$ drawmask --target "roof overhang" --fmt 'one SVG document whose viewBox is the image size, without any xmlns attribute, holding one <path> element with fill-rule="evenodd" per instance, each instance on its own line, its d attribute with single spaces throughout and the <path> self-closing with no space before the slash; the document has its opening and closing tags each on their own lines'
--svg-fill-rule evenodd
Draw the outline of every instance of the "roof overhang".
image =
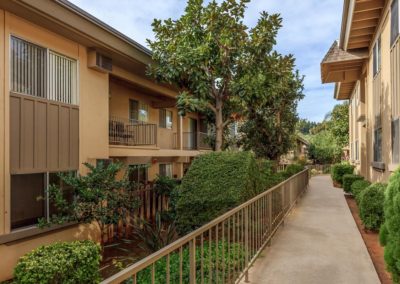
<svg viewBox="0 0 400 284">
<path fill-rule="evenodd" d="M 365 50 L 345 51 L 339 47 L 337 41 L 335 41 L 324 58 L 321 64 L 321 75 L 322 83 L 336 83 L 335 94 L 335 99 L 346 99 L 350 98 L 355 83 L 361 78 L 363 66 L 368 56 L 368 52 Z"/>
<path fill-rule="evenodd" d="M 104 53 L 112 58 L 114 62 L 120 66 L 132 71 L 144 70 L 143 66 L 152 62 L 151 55 L 151 51 L 133 40 L 114 29 L 68 1 L 64 0 L 41 1 L 33 0 L 0 0 L 0 7 L 16 15 L 45 28 L 90 48 L 92 48 Z"/>
<path fill-rule="evenodd" d="M 386 4 L 391 1 L 385 0 L 345 0 L 344 2 L 340 46 L 344 51 L 365 48 L 369 48 L 373 39 L 376 30 L 380 22 L 383 10 Z"/>
</svg>

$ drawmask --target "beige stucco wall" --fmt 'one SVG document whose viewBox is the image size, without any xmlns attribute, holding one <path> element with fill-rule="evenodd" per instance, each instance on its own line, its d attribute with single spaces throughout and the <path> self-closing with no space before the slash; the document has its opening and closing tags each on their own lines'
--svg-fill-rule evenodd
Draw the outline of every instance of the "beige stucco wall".
<svg viewBox="0 0 400 284">
<path fill-rule="evenodd" d="M 376 34 L 375 41 L 381 34 L 381 87 L 382 141 L 382 149 L 383 161 L 385 164 L 385 171 L 380 171 L 375 169 L 371 166 L 374 156 L 374 150 L 373 146 L 374 142 L 374 130 L 375 128 L 374 107 L 376 107 L 374 103 L 373 80 L 373 59 L 372 52 L 373 44 L 371 45 L 370 56 L 367 66 L 366 93 L 366 113 L 367 125 L 366 129 L 362 130 L 362 137 L 364 137 L 366 146 L 365 155 L 366 161 L 362 166 L 366 172 L 365 175 L 367 179 L 373 182 L 387 182 L 391 173 L 397 166 L 392 164 L 391 123 L 391 94 L 390 89 L 391 85 L 390 52 L 390 14 L 387 14 L 382 18 L 385 19 L 379 28 Z"/>
<path fill-rule="evenodd" d="M 48 31 L 14 15 L 0 10 L 0 63 L 0 80 L 1 84 L 0 93 L 0 114 L 2 118 L 0 121 L 0 235 L 10 233 L 10 183 L 9 160 L 9 83 L 10 75 L 8 51 L 10 35 L 16 36 L 39 45 L 53 50 L 79 61 L 79 71 L 80 119 L 79 123 L 80 131 L 80 164 L 94 158 L 108 158 L 108 75 L 87 68 L 86 57 L 86 47 L 80 45 Z M 80 239 L 98 239 L 97 231 L 82 225 L 72 227 L 66 230 L 62 230 L 7 244 L 0 245 L 1 264 L 0 269 L 0 281 L 12 277 L 12 269 L 19 257 L 38 246 L 56 241 L 60 241 Z M 81 165 L 81 173 L 86 172 Z"/>
</svg>

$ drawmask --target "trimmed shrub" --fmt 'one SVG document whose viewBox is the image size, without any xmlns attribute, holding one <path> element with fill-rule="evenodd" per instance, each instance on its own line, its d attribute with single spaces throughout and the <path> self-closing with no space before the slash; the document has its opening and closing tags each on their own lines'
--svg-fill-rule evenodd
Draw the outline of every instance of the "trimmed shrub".
<svg viewBox="0 0 400 284">
<path fill-rule="evenodd" d="M 346 174 L 353 174 L 354 170 L 354 166 L 347 164 L 336 164 L 331 167 L 331 176 L 333 181 L 338 184 L 342 184 L 343 180 L 343 176 Z"/>
<path fill-rule="evenodd" d="M 208 222 L 247 200 L 259 194 L 262 190 L 262 185 L 260 171 L 253 154 L 249 152 L 215 152 L 202 155 L 196 158 L 193 162 L 187 173 L 182 180 L 182 184 L 174 191 L 179 191 L 171 195 L 177 200 L 172 202 L 175 204 L 177 230 L 182 234 L 189 232 Z"/>
<path fill-rule="evenodd" d="M 36 249 L 22 257 L 20 259 L 14 270 L 14 278 L 15 283 L 30 283 L 34 284 L 41 283 L 67 284 L 80 283 L 100 283 L 99 267 L 101 258 L 100 253 L 100 246 L 91 241 L 86 241 L 64 242 L 55 243 L 47 246 L 42 246 Z"/>
<path fill-rule="evenodd" d="M 268 189 L 278 184 L 284 180 L 284 177 L 280 174 L 275 172 L 274 165 L 270 160 L 259 160 L 259 167 L 261 176 L 262 188 L 264 190 Z"/>
<path fill-rule="evenodd" d="M 397 284 L 400 279 L 400 169 L 397 169 L 391 177 L 385 193 L 384 212 L 385 219 L 380 231 L 380 237 L 382 245 L 385 246 L 385 261 L 389 270 L 392 274 L 393 280 Z"/>
<path fill-rule="evenodd" d="M 351 192 L 355 198 L 358 204 L 359 204 L 359 201 L 360 193 L 364 190 L 369 186 L 372 184 L 369 181 L 365 180 L 355 180 L 351 186 Z"/>
<path fill-rule="evenodd" d="M 196 247 L 196 264 L 203 262 L 203 272 L 204 282 L 209 283 L 212 279 L 212 283 L 223 283 L 228 277 L 228 275 L 233 275 L 240 267 L 244 260 L 245 252 L 243 246 L 237 243 L 226 243 L 218 242 L 218 245 L 214 242 L 210 243 L 206 241 L 204 243 L 203 258 L 201 255 L 201 251 L 200 247 Z M 170 262 L 169 266 L 170 272 L 170 283 L 180 283 L 180 258 L 179 253 L 175 252 L 170 255 Z M 182 283 L 190 283 L 190 267 L 189 250 L 186 246 L 182 251 Z M 155 263 L 155 279 L 154 283 L 167 283 L 166 274 L 166 259 L 165 257 Z M 137 273 L 137 283 L 144 284 L 152 284 L 152 268 L 151 266 Z M 200 265 L 196 265 L 196 269 L 197 279 L 201 279 L 201 272 Z M 218 254 L 218 271 L 214 262 L 216 262 Z M 126 281 L 130 284 L 134 281 Z M 235 252 L 235 257 L 231 254 Z"/>
<path fill-rule="evenodd" d="M 343 183 L 342 181 L 343 188 L 346 193 L 351 193 L 351 187 L 354 181 L 362 180 L 365 179 L 361 176 L 352 174 L 346 174 L 344 175 L 343 176 Z"/>
<path fill-rule="evenodd" d="M 359 196 L 359 203 L 360 217 L 364 224 L 365 228 L 378 231 L 380 227 L 384 220 L 384 196 L 386 185 L 379 183 L 375 183 L 370 186 L 361 192 Z"/>
</svg>

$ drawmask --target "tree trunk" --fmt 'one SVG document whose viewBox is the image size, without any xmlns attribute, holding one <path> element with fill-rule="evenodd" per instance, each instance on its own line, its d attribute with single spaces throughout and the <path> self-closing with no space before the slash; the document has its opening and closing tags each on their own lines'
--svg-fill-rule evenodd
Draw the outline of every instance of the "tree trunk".
<svg viewBox="0 0 400 284">
<path fill-rule="evenodd" d="M 215 111 L 216 119 L 216 133 L 215 151 L 220 152 L 218 151 L 222 151 L 223 137 L 223 121 L 222 108 L 222 104 L 218 99 L 216 102 L 216 113 Z"/>
</svg>

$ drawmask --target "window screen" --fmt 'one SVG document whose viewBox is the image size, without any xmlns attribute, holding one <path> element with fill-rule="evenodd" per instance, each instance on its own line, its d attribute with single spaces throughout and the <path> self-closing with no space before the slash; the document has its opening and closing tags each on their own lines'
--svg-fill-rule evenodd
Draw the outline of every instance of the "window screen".
<svg viewBox="0 0 400 284">
<path fill-rule="evenodd" d="M 138 121 L 139 115 L 139 105 L 138 101 L 129 99 L 129 118 L 130 120 L 135 122 Z"/>
<path fill-rule="evenodd" d="M 76 60 L 68 58 L 62 55 L 15 37 L 11 37 L 11 57 L 10 61 L 11 67 L 11 91 L 18 93 L 35 96 L 68 104 L 78 104 L 77 68 L 77 64 Z"/>
<path fill-rule="evenodd" d="M 47 51 L 46 49 L 22 40 L 14 37 L 11 37 L 11 90 L 14 92 L 46 98 L 47 82 L 46 74 L 47 64 Z"/>
<path fill-rule="evenodd" d="M 172 164 L 160 164 L 159 167 L 159 174 L 160 176 L 164 176 L 172 178 L 173 174 L 172 176 Z"/>
<path fill-rule="evenodd" d="M 382 162 L 382 128 L 376 128 L 374 132 L 374 162 Z"/>
<path fill-rule="evenodd" d="M 172 129 L 172 111 L 167 110 L 163 109 L 160 109 L 159 114 L 159 126 L 162 128 Z"/>
</svg>

